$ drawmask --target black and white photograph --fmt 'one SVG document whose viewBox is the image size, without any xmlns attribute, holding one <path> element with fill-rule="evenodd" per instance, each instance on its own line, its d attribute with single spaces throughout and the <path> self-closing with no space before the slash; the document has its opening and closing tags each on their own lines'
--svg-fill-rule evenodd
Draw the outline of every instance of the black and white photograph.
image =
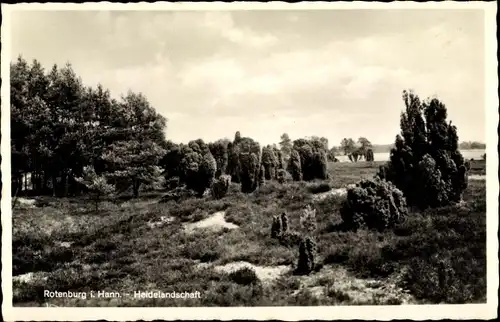
<svg viewBox="0 0 500 322">
<path fill-rule="evenodd" d="M 157 318 L 255 318 L 291 320 L 322 318 L 496 318 L 498 279 L 498 136 L 498 83 L 496 49 L 496 2 L 439 3 L 267 3 L 34 4 L 2 5 L 2 286 L 7 317 L 42 319 L 141 319 L 157 311 Z M 109 310 L 105 318 L 96 307 Z"/>
</svg>

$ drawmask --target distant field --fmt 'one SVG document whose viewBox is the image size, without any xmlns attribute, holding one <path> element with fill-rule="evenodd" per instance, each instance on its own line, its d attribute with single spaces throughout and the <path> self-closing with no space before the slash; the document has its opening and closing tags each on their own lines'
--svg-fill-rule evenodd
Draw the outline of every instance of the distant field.
<svg viewBox="0 0 500 322">
<path fill-rule="evenodd" d="M 474 149 L 472 150 L 460 150 L 460 151 L 466 160 L 467 159 L 481 160 L 483 155 L 486 151 L 482 149 Z M 377 161 L 388 161 L 390 157 L 390 152 L 375 152 L 374 155 L 374 160 Z M 343 155 L 340 155 L 336 157 L 342 162 L 350 162 L 347 156 Z"/>
<path fill-rule="evenodd" d="M 118 203 L 103 202 L 99 213 L 95 214 L 85 199 L 65 199 L 45 198 L 45 206 L 18 208 L 13 213 L 13 244 L 14 306 L 224 306 L 329 305 L 486 302 L 486 189 L 484 180 L 470 180 L 463 204 L 426 211 L 412 210 L 408 218 L 392 231 L 382 233 L 371 231 L 345 232 L 340 229 L 339 208 L 344 196 L 334 195 L 318 198 L 321 184 L 339 188 L 374 175 L 382 162 L 330 163 L 331 179 L 327 182 L 279 184 L 271 181 L 252 194 L 246 195 L 238 192 L 238 185 L 233 184 L 230 194 L 217 202 L 208 197 L 164 204 L 157 203 L 162 192 L 146 195 L 137 200 Z M 291 230 L 300 230 L 299 214 L 308 203 L 317 209 L 318 271 L 308 276 L 294 276 L 290 269 L 297 262 L 298 248 L 281 245 L 270 237 L 271 217 L 286 211 L 289 217 Z M 120 292 L 121 298 L 90 298 L 84 299 L 44 298 L 43 290 L 95 292 L 99 291 Z M 170 292 L 200 292 L 201 299 L 137 299 L 123 294 L 155 290 Z M 261 282 L 237 278 L 229 273 L 232 267 L 254 264 Z M 444 284 L 439 284 L 438 267 L 441 260 L 450 262 L 455 272 L 448 276 Z M 471 173 L 485 174 L 485 162 L 473 161 Z M 206 228 L 215 223 L 225 227 L 217 231 Z M 205 228 L 195 228 L 206 217 Z M 219 211 L 225 212 L 217 218 L 210 215 Z"/>
</svg>

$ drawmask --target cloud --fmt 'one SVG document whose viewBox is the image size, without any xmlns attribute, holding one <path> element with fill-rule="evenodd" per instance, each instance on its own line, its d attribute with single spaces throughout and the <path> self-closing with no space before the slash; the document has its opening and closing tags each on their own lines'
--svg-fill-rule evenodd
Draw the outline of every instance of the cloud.
<svg viewBox="0 0 500 322">
<path fill-rule="evenodd" d="M 284 131 L 292 136 L 323 135 L 335 142 L 340 138 L 365 136 L 378 143 L 391 142 L 398 131 L 400 112 L 402 108 L 401 93 L 404 88 L 413 88 L 423 97 L 435 94 L 444 101 L 462 139 L 484 140 L 484 42 L 483 17 L 481 11 L 422 10 L 418 11 L 370 10 L 292 11 L 195 11 L 37 12 L 17 13 L 13 20 L 13 55 L 21 53 L 28 59 L 37 58 L 48 68 L 54 63 L 72 62 L 75 70 L 89 86 L 101 83 L 117 96 L 131 89 L 145 94 L 158 111 L 170 119 L 167 136 L 178 142 L 196 138 L 216 139 L 220 137 L 232 137 L 236 130 L 265 142 L 276 142 Z"/>
</svg>

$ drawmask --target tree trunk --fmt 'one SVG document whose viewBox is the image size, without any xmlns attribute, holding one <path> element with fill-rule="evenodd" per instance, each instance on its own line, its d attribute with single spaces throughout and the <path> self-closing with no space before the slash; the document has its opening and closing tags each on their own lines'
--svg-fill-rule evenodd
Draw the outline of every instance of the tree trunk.
<svg viewBox="0 0 500 322">
<path fill-rule="evenodd" d="M 15 193 L 14 198 L 12 200 L 11 209 L 14 210 L 17 203 L 18 198 L 18 194 L 19 190 L 17 189 Z"/>
<path fill-rule="evenodd" d="M 133 192 L 134 198 L 138 198 L 139 196 L 139 192 L 140 182 L 136 179 L 134 179 L 133 182 Z"/>
<path fill-rule="evenodd" d="M 53 197 L 57 196 L 56 195 L 56 185 L 57 179 L 55 174 L 53 174 L 52 177 L 52 187 Z"/>
<path fill-rule="evenodd" d="M 46 191 L 48 187 L 47 188 L 48 181 L 48 177 L 44 171 L 43 174 L 43 183 L 42 187 L 41 187 L 45 195 L 45 191 Z"/>
<path fill-rule="evenodd" d="M 65 171 L 64 178 L 64 197 L 67 197 L 68 195 L 68 190 L 69 186 L 68 188 L 69 183 L 68 181 L 69 175 L 69 171 Z"/>
</svg>

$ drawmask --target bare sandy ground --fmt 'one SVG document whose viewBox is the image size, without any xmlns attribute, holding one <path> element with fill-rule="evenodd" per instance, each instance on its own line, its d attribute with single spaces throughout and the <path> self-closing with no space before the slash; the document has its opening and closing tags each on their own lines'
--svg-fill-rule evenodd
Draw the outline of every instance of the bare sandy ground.
<svg viewBox="0 0 500 322">
<path fill-rule="evenodd" d="M 217 212 L 213 214 L 209 217 L 199 221 L 192 223 L 188 223 L 184 225 L 185 231 L 189 233 L 197 229 L 204 229 L 221 230 L 225 228 L 230 229 L 235 229 L 240 227 L 232 223 L 227 222 L 224 217 L 226 212 L 222 211 L 221 212 Z"/>
<path fill-rule="evenodd" d="M 34 199 L 29 199 L 21 197 L 18 197 L 16 201 L 16 206 L 22 208 L 35 208 L 36 206 L 36 200 Z M 12 202 L 14 202 L 15 198 L 14 199 L 13 197 Z"/>
<path fill-rule="evenodd" d="M 316 201 L 322 200 L 330 196 L 338 196 L 342 197 L 347 195 L 347 190 L 355 186 L 354 184 L 350 184 L 345 187 L 341 188 L 333 189 L 329 191 L 313 195 L 312 198 L 315 202 Z"/>
<path fill-rule="evenodd" d="M 29 272 L 24 274 L 13 276 L 12 281 L 15 282 L 24 283 L 28 284 L 38 279 L 41 280 L 47 280 L 47 276 L 44 276 L 44 272 Z"/>
<path fill-rule="evenodd" d="M 149 221 L 147 224 L 151 229 L 161 227 L 164 225 L 172 223 L 175 219 L 174 217 L 170 216 L 161 216 L 158 221 Z"/>
<path fill-rule="evenodd" d="M 229 274 L 236 271 L 246 267 L 252 269 L 253 269 L 260 281 L 266 284 L 269 284 L 281 277 L 282 275 L 287 273 L 292 270 L 291 266 L 282 265 L 278 266 L 263 266 L 255 265 L 251 263 L 243 261 L 237 261 L 239 262 L 234 262 L 223 265 L 215 265 L 208 263 L 200 263 L 195 266 L 198 269 L 202 269 L 213 268 L 213 270 L 219 273 Z"/>
</svg>

